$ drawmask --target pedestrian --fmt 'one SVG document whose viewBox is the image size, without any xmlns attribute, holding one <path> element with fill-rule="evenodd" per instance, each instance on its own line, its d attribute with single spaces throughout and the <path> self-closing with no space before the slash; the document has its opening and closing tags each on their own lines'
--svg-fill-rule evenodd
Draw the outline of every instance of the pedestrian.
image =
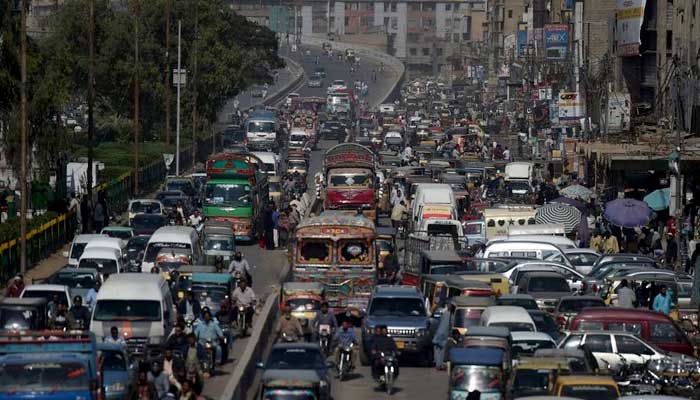
<svg viewBox="0 0 700 400">
<path fill-rule="evenodd" d="M 153 383 L 148 380 L 148 376 L 146 371 L 139 371 L 138 377 L 137 384 L 132 387 L 132 390 L 129 396 L 130 400 L 157 400 L 159 399 L 157 390 Z"/>
<path fill-rule="evenodd" d="M 80 232 L 86 234 L 84 233 L 89 233 L 88 228 L 89 223 L 90 219 L 90 207 L 89 202 L 86 196 L 82 196 L 80 204 L 80 224 L 81 222 L 80 228 Z"/>
<path fill-rule="evenodd" d="M 68 210 L 69 213 L 75 213 L 76 215 L 77 221 L 79 225 L 81 223 L 80 206 L 81 205 L 79 197 L 78 198 L 74 192 L 72 192 L 71 195 L 71 199 L 69 203 Z"/>
<path fill-rule="evenodd" d="M 613 235 L 609 232 L 606 232 L 604 236 L 605 239 L 603 243 L 603 254 L 614 254 L 619 253 L 619 247 L 617 237 Z"/>
<path fill-rule="evenodd" d="M 103 223 L 102 227 L 110 226 L 109 225 L 109 210 L 106 196 L 105 192 L 102 190 L 98 192 L 98 202 L 102 205 L 103 211 Z"/>
<path fill-rule="evenodd" d="M 659 292 L 654 299 L 653 303 L 652 308 L 655 311 L 663 313 L 667 315 L 670 314 L 672 302 L 672 290 L 668 289 L 665 285 L 662 285 Z"/>
<path fill-rule="evenodd" d="M 270 203 L 265 208 L 263 212 L 262 221 L 264 230 L 265 248 L 269 250 L 274 249 L 274 226 L 275 226 L 272 215 L 273 211 L 274 203 Z"/>
<path fill-rule="evenodd" d="M 395 229 L 400 226 L 407 211 L 406 205 L 404 200 L 400 200 L 400 202 L 393 207 L 390 218 L 392 225 Z"/>
<path fill-rule="evenodd" d="M 12 282 L 7 288 L 5 292 L 5 297 L 10 297 L 19 298 L 21 294 L 25 287 L 23 279 L 23 275 L 19 274 L 13 278 Z"/>
<path fill-rule="evenodd" d="M 667 234 L 667 242 L 665 254 L 665 258 L 666 264 L 668 269 L 674 269 L 675 266 L 678 259 L 678 246 L 676 241 L 675 241 L 673 233 L 669 231 Z"/>
<path fill-rule="evenodd" d="M 504 150 L 503 153 L 503 157 L 505 161 L 511 161 L 511 157 L 510 150 L 506 146 Z"/>
<path fill-rule="evenodd" d="M 455 310 L 455 305 L 449 304 L 441 316 L 437 329 L 433 338 L 434 350 L 434 356 L 435 368 L 439 370 L 444 370 L 444 363 L 445 349 L 449 334 L 450 336 L 451 331 L 450 327 L 453 314 Z"/>
<path fill-rule="evenodd" d="M 73 305 L 70 309 L 70 313 L 73 317 L 76 322 L 78 329 L 83 330 L 88 330 L 91 316 L 90 310 L 82 304 L 82 296 L 76 295 L 73 300 Z"/>
<path fill-rule="evenodd" d="M 101 202 L 98 201 L 95 206 L 94 213 L 94 231 L 100 234 L 104 226 L 105 210 Z"/>
<path fill-rule="evenodd" d="M 634 291 L 628 287 L 628 281 L 624 278 L 620 283 L 619 289 L 618 287 L 617 292 L 617 306 L 623 308 L 634 308 L 637 301 L 636 296 Z"/>
<path fill-rule="evenodd" d="M 289 217 L 288 212 L 289 211 L 285 210 L 280 213 L 278 220 L 278 233 L 279 237 L 278 241 L 279 246 L 286 248 L 288 242 L 289 232 Z"/>
<path fill-rule="evenodd" d="M 290 208 L 289 211 L 289 219 L 288 217 L 289 224 L 289 228 L 288 230 L 290 235 L 293 235 L 294 232 L 301 219 L 297 203 L 292 203 Z"/>
<path fill-rule="evenodd" d="M 280 230 L 279 225 L 280 213 L 276 204 L 272 201 L 272 211 L 273 233 L 273 248 L 279 247 L 279 232 Z"/>
</svg>

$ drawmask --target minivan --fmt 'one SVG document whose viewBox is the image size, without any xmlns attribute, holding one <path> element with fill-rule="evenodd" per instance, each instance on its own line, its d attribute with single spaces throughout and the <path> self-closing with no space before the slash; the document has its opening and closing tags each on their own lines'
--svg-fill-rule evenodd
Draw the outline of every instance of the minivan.
<svg viewBox="0 0 700 400">
<path fill-rule="evenodd" d="M 118 251 L 112 248 L 106 247 L 94 247 L 90 248 L 86 248 L 81 257 L 78 264 L 78 268 L 95 268 L 100 274 L 102 280 L 105 275 L 117 274 L 125 270 L 123 259 Z"/>
<path fill-rule="evenodd" d="M 524 308 L 516 306 L 492 306 L 486 308 L 481 315 L 480 326 L 489 327 L 505 327 L 512 331 L 523 331 L 536 332 L 536 326 L 530 315 Z"/>
<path fill-rule="evenodd" d="M 168 335 L 175 325 L 176 317 L 173 307 L 173 301 L 168 284 L 160 274 L 124 273 L 109 278 L 102 287 L 97 296 L 90 326 L 90 330 L 100 341 L 109 335 L 112 326 L 117 326 L 125 339 L 130 353 L 150 359 L 159 357 L 162 352 L 162 348 Z"/>
<path fill-rule="evenodd" d="M 647 310 L 620 308 L 585 308 L 571 321 L 570 330 L 589 331 L 596 330 L 621 331 L 635 334 L 650 343 L 664 350 L 693 356 L 693 347 L 685 334 L 673 321 L 670 317 L 662 313 Z"/>
<path fill-rule="evenodd" d="M 185 226 L 164 226 L 155 231 L 150 238 L 145 250 L 141 268 L 142 272 L 149 272 L 154 265 L 156 256 L 162 248 L 179 248 L 191 250 L 194 264 L 199 264 L 202 258 L 202 251 L 198 235 L 195 229 Z"/>
<path fill-rule="evenodd" d="M 86 246 L 91 240 L 99 238 L 105 238 L 108 236 L 101 234 L 81 234 L 74 237 L 71 247 L 69 251 L 63 252 L 64 257 L 68 258 L 68 264 L 72 266 L 77 266 L 80 258 Z"/>
<path fill-rule="evenodd" d="M 554 244 L 545 242 L 525 241 L 518 241 L 508 240 L 506 241 L 494 241 L 487 245 L 480 256 L 483 258 L 496 258 L 500 257 L 509 258 L 537 259 L 542 260 L 551 256 L 556 255 L 562 264 L 574 268 L 566 256 L 558 246 Z"/>
<path fill-rule="evenodd" d="M 433 183 L 419 183 L 416 188 L 414 197 L 412 201 L 412 219 L 414 223 L 418 222 L 418 218 L 422 214 L 422 210 L 427 204 L 436 205 L 441 204 L 452 205 L 456 204 L 454 193 L 451 186 L 447 184 Z"/>
<path fill-rule="evenodd" d="M 273 176 L 279 175 L 279 156 L 272 152 L 252 152 L 252 154 L 256 156 L 261 160 L 265 167 L 265 171 L 268 175 Z"/>
</svg>

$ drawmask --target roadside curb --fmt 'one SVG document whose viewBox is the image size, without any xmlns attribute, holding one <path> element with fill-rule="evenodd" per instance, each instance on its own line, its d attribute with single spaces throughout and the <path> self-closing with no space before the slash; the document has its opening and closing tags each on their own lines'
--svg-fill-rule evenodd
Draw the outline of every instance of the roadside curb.
<svg viewBox="0 0 700 400">
<path fill-rule="evenodd" d="M 237 364 L 228 383 L 219 397 L 222 400 L 244 400 L 249 398 L 249 391 L 254 388 L 253 386 L 257 372 L 256 363 L 260 362 L 265 351 L 273 340 L 272 331 L 277 320 L 277 316 L 279 305 L 277 292 L 276 292 L 267 297 L 266 301 L 260 314 L 256 315 L 256 320 L 250 334 L 250 338 L 239 360 L 236 361 Z"/>
</svg>

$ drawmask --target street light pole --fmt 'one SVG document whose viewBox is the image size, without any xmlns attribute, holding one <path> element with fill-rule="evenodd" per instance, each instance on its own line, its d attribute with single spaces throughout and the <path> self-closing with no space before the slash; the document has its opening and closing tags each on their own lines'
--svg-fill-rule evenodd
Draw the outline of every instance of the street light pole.
<svg viewBox="0 0 700 400">
<path fill-rule="evenodd" d="M 27 227 L 27 151 L 27 92 L 27 62 L 26 58 L 27 48 L 27 40 L 26 42 L 27 29 L 26 12 L 27 0 L 20 0 L 21 36 L 21 53 L 20 57 L 21 69 L 21 82 L 20 86 L 21 96 L 21 121 L 20 121 L 21 143 L 20 191 L 21 193 L 20 206 L 20 246 L 21 250 L 20 263 L 21 274 L 25 274 L 27 267 L 27 245 L 26 241 Z"/>
<path fill-rule="evenodd" d="M 93 167 L 94 151 L 93 147 L 94 129 L 94 99 L 95 95 L 94 90 L 94 41 L 95 29 L 94 6 L 94 0 L 89 0 L 89 32 L 88 36 L 89 46 L 88 75 L 88 148 L 87 183 L 87 194 L 88 208 L 91 212 L 93 209 Z M 82 223 L 87 226 L 87 232 L 91 232 L 92 223 L 92 214 L 90 211 L 87 216 L 83 216 Z"/>
<path fill-rule="evenodd" d="M 165 143 L 169 148 L 170 142 L 170 123 L 171 101 L 170 74 L 170 39 L 171 2 L 172 0 L 166 0 L 166 13 L 165 36 L 165 44 L 166 52 L 165 56 L 166 60 L 165 64 Z"/>
<path fill-rule="evenodd" d="M 177 95 L 176 118 L 176 150 L 175 154 L 176 166 L 176 176 L 179 176 L 180 158 L 180 114 L 181 92 L 181 84 L 182 80 L 181 67 L 181 21 L 178 21 L 178 48 L 177 87 Z"/>
<path fill-rule="evenodd" d="M 139 50 L 139 37 L 140 9 L 139 0 L 134 0 L 134 10 L 135 14 L 134 35 L 135 54 L 134 63 L 134 147 L 134 194 L 139 194 L 139 137 L 140 97 L 140 80 L 139 71 L 140 67 Z"/>
</svg>

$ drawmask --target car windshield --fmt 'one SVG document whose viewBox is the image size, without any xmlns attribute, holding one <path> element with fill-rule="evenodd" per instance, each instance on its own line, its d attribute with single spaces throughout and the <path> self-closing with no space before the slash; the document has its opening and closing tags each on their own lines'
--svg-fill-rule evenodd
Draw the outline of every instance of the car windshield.
<svg viewBox="0 0 700 400">
<path fill-rule="evenodd" d="M 393 316 L 403 317 L 404 316 L 425 316 L 426 312 L 424 302 L 418 298 L 388 298 L 378 297 L 373 299 L 369 311 L 369 315 L 376 317 Z"/>
<path fill-rule="evenodd" d="M 515 358 L 534 354 L 536 350 L 541 349 L 551 349 L 555 347 L 555 345 L 552 341 L 538 340 L 519 340 L 513 342 L 511 349 L 512 357 Z"/>
<path fill-rule="evenodd" d="M 209 237 L 205 239 L 204 244 L 204 250 L 225 251 L 233 251 L 234 247 L 234 241 L 233 236 L 229 237 Z"/>
<path fill-rule="evenodd" d="M 566 280 L 562 277 L 533 277 L 529 280 L 528 291 L 529 292 L 539 293 L 544 292 L 570 292 L 570 289 Z"/>
<path fill-rule="evenodd" d="M 156 301 L 146 300 L 99 300 L 96 304 L 93 319 L 99 321 L 161 321 L 161 311 L 160 302 Z"/>
<path fill-rule="evenodd" d="M 300 312 L 320 310 L 320 301 L 318 300 L 307 298 L 298 298 L 296 299 L 291 299 L 287 300 L 287 304 L 291 311 Z"/>
<path fill-rule="evenodd" d="M 51 284 L 65 285 L 71 288 L 82 288 L 89 289 L 94 287 L 95 281 L 95 276 L 91 273 L 84 273 L 76 271 L 77 272 L 60 272 L 55 275 L 49 279 Z"/>
<path fill-rule="evenodd" d="M 248 133 L 259 133 L 257 132 L 263 133 L 274 132 L 275 128 L 274 122 L 250 121 L 247 126 Z"/>
<path fill-rule="evenodd" d="M 306 348 L 278 348 L 272 350 L 266 365 L 266 369 L 308 370 L 325 368 L 325 361 L 319 350 Z"/>
<path fill-rule="evenodd" d="M 133 237 L 133 233 L 131 230 L 113 229 L 106 229 L 101 232 L 105 234 L 110 237 L 115 238 L 126 240 L 131 239 L 129 238 Z"/>
<path fill-rule="evenodd" d="M 52 301 L 53 297 L 55 294 L 59 296 L 59 301 L 66 303 L 64 304 L 69 304 L 67 295 L 64 291 L 36 290 L 26 290 L 26 288 L 21 297 L 24 298 L 44 298 L 48 302 Z"/>
<path fill-rule="evenodd" d="M 528 310 L 535 310 L 539 309 L 535 300 L 534 299 L 512 298 L 498 298 L 497 301 L 497 305 L 510 306 L 517 306 L 522 307 Z"/>
<path fill-rule="evenodd" d="M 361 173 L 348 173 L 350 174 L 332 175 L 330 176 L 329 181 L 331 187 L 370 187 L 370 178 L 367 174 Z"/>
<path fill-rule="evenodd" d="M 160 204 L 155 202 L 144 202 L 136 201 L 131 204 L 131 212 L 135 214 L 161 214 L 161 209 Z"/>
<path fill-rule="evenodd" d="M 36 392 L 49 391 L 53 392 L 86 391 L 90 390 L 90 380 L 88 374 L 88 366 L 80 362 L 64 361 L 53 361 L 49 358 L 48 360 L 34 361 L 12 360 L 0 364 L 0 393 L 15 395 L 19 392 Z"/>
<path fill-rule="evenodd" d="M 78 268 L 92 268 L 97 269 L 100 273 L 105 274 L 110 274 L 119 273 L 118 269 L 117 260 L 107 259 L 87 258 L 89 259 L 82 259 L 80 260 Z"/>
<path fill-rule="evenodd" d="M 247 184 L 206 184 L 205 194 L 206 204 L 210 205 L 245 206 L 249 206 L 251 203 L 251 195 L 250 186 Z"/>
<path fill-rule="evenodd" d="M 330 261 L 331 247 L 331 242 L 322 240 L 304 240 L 299 248 L 299 261 L 303 262 L 322 263 L 327 263 Z"/>
<path fill-rule="evenodd" d="M 281 184 L 278 182 L 269 182 L 269 192 L 272 193 L 277 193 L 281 192 Z"/>
<path fill-rule="evenodd" d="M 450 387 L 454 390 L 462 390 L 470 392 L 477 390 L 482 393 L 497 392 L 501 391 L 502 381 L 502 373 L 499 367 L 485 366 L 478 366 L 458 365 L 452 368 L 450 375 Z"/>
<path fill-rule="evenodd" d="M 189 193 L 193 192 L 193 186 L 191 182 L 183 180 L 173 180 L 166 183 L 166 190 L 173 190 L 171 191 L 179 190 L 184 192 L 185 193 Z"/>
<path fill-rule="evenodd" d="M 519 394 L 523 394 L 523 392 L 527 392 L 528 395 L 543 394 L 547 394 L 549 387 L 549 370 L 520 369 L 515 372 L 515 376 L 513 386 L 514 391 Z"/>
<path fill-rule="evenodd" d="M 109 371 L 125 371 L 127 368 L 127 361 L 123 353 L 118 351 L 102 351 L 101 359 L 103 369 Z"/>
<path fill-rule="evenodd" d="M 564 313 L 576 313 L 580 312 L 583 308 L 594 307 L 605 307 L 605 304 L 602 299 L 565 299 L 567 300 L 562 300 L 558 308 L 558 311 Z"/>
<path fill-rule="evenodd" d="M 305 170 L 306 168 L 306 162 L 302 160 L 289 160 L 287 161 L 288 169 L 294 169 Z"/>
<path fill-rule="evenodd" d="M 496 322 L 489 324 L 489 326 L 506 327 L 512 332 L 533 332 L 533 327 L 530 323 L 508 322 Z"/>
<path fill-rule="evenodd" d="M 585 400 L 613 400 L 618 398 L 618 394 L 613 386 L 603 385 L 567 385 L 562 387 L 560 394 L 561 396 L 572 397 Z"/>
<path fill-rule="evenodd" d="M 163 226 L 168 224 L 167 217 L 160 215 L 154 215 L 142 214 L 135 216 L 132 220 L 131 225 L 134 230 L 139 231 L 147 230 L 150 231 L 154 231 Z"/>
<path fill-rule="evenodd" d="M 309 389 L 292 389 L 284 388 L 282 389 L 272 388 L 267 390 L 266 390 L 263 396 L 263 400 L 316 400 L 317 398 L 313 390 Z"/>
<path fill-rule="evenodd" d="M 0 311 L 0 329 L 23 330 L 32 330 L 37 329 L 35 317 L 35 313 L 33 310 L 27 309 L 2 308 Z"/>
<path fill-rule="evenodd" d="M 83 252 L 87 244 L 88 243 L 73 243 L 70 258 L 75 259 L 79 259 Z"/>
<path fill-rule="evenodd" d="M 545 313 L 539 314 L 530 314 L 532 319 L 536 326 L 536 330 L 540 332 L 557 332 L 559 328 L 554 320 L 550 315 Z"/>
<path fill-rule="evenodd" d="M 207 304 L 214 304 L 218 305 L 224 302 L 228 294 L 226 288 L 222 287 L 207 286 L 197 285 L 197 283 L 193 283 L 190 289 L 194 292 L 195 296 L 199 301 L 202 305 Z"/>
<path fill-rule="evenodd" d="M 455 310 L 454 321 L 454 327 L 466 328 L 474 326 L 478 326 L 480 322 L 480 318 L 483 310 L 479 309 L 462 309 L 464 308 Z"/>
</svg>

